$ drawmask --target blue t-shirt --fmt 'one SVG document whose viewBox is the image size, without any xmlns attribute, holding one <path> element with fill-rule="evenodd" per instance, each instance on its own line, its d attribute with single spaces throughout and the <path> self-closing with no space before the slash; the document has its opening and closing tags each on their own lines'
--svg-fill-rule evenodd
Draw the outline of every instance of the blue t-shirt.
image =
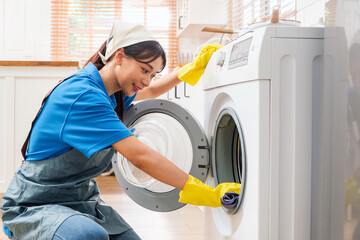
<svg viewBox="0 0 360 240">
<path fill-rule="evenodd" d="M 101 77 L 96 67 L 90 62 L 85 68 L 78 71 L 78 74 L 66 80 L 54 89 L 46 101 L 44 107 L 35 123 L 32 131 L 26 156 L 26 161 L 32 161 L 48 159 L 58 156 L 74 148 L 80 151 L 89 158 L 95 153 L 106 148 L 119 141 L 129 136 L 133 135 L 117 116 L 114 110 L 116 103 L 114 95 L 109 96 Z M 125 109 L 127 109 L 135 97 L 136 93 L 133 97 L 124 97 Z"/>
</svg>

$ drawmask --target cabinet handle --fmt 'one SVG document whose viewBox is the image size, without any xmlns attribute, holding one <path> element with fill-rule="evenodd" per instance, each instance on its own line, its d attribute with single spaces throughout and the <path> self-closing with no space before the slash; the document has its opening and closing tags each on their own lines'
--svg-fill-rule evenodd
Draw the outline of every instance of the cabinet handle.
<svg viewBox="0 0 360 240">
<path fill-rule="evenodd" d="M 186 98 L 190 98 L 189 94 L 188 96 L 187 93 L 187 85 L 184 81 L 184 97 Z"/>
<path fill-rule="evenodd" d="M 181 19 L 185 16 L 179 16 L 178 21 L 178 29 L 180 30 L 184 28 L 181 26 Z"/>
<path fill-rule="evenodd" d="M 178 90 L 176 85 L 175 87 L 175 97 L 176 99 L 180 99 L 180 97 L 178 97 Z"/>
</svg>

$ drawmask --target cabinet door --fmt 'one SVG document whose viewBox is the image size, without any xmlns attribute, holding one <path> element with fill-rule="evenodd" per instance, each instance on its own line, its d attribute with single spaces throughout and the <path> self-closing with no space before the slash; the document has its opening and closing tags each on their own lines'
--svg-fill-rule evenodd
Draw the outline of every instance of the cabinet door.
<svg viewBox="0 0 360 240">
<path fill-rule="evenodd" d="M 0 193 L 4 192 L 9 184 L 15 171 L 21 164 L 23 158 L 20 150 L 26 138 L 31 126 L 31 123 L 40 107 L 43 98 L 50 89 L 60 80 L 77 71 L 77 67 L 41 67 L 19 66 L 0 66 L 0 110 L 1 114 L 0 121 Z"/>
<path fill-rule="evenodd" d="M 14 99 L 14 77 L 0 77 L 0 135 L 0 193 L 5 192 L 6 188 L 9 183 L 11 178 L 14 171 L 14 164 L 12 160 L 14 157 L 14 144 L 13 146 L 14 138 Z"/>
<path fill-rule="evenodd" d="M 177 0 L 177 37 L 192 38 L 207 38 L 211 37 L 214 33 L 204 32 L 200 31 L 205 27 L 224 27 L 226 24 L 226 6 L 225 1 L 211 0 Z"/>
</svg>

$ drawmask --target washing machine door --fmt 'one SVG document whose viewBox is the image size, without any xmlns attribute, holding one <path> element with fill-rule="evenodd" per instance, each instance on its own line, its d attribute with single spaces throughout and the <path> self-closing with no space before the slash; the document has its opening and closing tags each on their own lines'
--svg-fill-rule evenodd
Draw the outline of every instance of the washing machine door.
<svg viewBox="0 0 360 240">
<path fill-rule="evenodd" d="M 201 126 L 192 114 L 177 104 L 166 100 L 155 99 L 140 102 L 130 107 L 124 115 L 124 124 L 130 129 L 134 128 L 134 135 L 145 144 L 161 154 L 171 161 L 185 172 L 205 182 L 209 165 L 209 150 L 206 136 Z M 165 212 L 178 209 L 186 204 L 178 203 L 179 195 L 179 190 L 163 183 L 153 178 L 133 165 L 123 156 L 118 152 L 112 161 L 113 167 L 117 180 L 123 188 L 127 195 L 140 205 L 150 210 Z"/>
<path fill-rule="evenodd" d="M 229 209 L 223 208 L 224 211 L 229 214 L 235 214 L 240 208 L 246 185 L 246 159 L 245 140 L 240 119 L 232 107 L 225 107 L 218 113 L 214 129 L 212 145 L 211 149 L 212 157 L 211 156 L 212 176 L 214 181 L 214 185 L 216 186 L 221 183 L 232 182 L 241 183 L 241 188 L 237 204 L 233 209 Z"/>
</svg>

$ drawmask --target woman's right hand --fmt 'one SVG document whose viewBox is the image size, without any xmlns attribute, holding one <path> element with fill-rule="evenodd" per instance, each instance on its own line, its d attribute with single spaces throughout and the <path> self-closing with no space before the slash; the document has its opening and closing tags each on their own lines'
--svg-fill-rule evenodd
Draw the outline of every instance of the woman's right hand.
<svg viewBox="0 0 360 240">
<path fill-rule="evenodd" d="M 190 175 L 189 174 L 189 179 L 185 184 L 183 190 L 179 193 L 180 199 L 179 197 L 179 202 L 200 206 L 218 207 L 222 206 L 221 202 L 221 198 L 226 194 L 224 193 L 235 192 L 236 194 L 240 194 L 241 184 L 237 183 L 221 183 L 215 188 L 205 184 L 198 179 Z"/>
</svg>

